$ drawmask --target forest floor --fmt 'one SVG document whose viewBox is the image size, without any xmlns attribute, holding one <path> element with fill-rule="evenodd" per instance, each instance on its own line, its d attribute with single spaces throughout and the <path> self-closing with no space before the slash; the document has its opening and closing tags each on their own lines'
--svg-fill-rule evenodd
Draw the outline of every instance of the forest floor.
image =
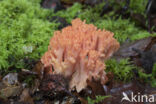
<svg viewBox="0 0 156 104">
<path fill-rule="evenodd" d="M 124 104 L 147 104 L 156 102 L 156 29 L 156 7 L 155 9 L 156 1 L 154 0 L 70 0 L 5 0 L 0 0 L 0 104 Z M 108 82 L 104 85 L 101 85 L 98 81 L 89 82 L 87 88 L 83 90 L 79 93 L 75 91 L 70 91 L 65 86 L 69 84 L 65 82 L 63 77 L 59 75 L 47 75 L 43 66 L 40 60 L 44 53 L 47 51 L 50 39 L 53 35 L 54 31 L 60 30 L 67 26 L 71 25 L 71 21 L 76 18 L 79 18 L 86 21 L 87 24 L 94 24 L 99 29 L 103 29 L 108 30 L 114 33 L 114 37 L 120 44 L 120 49 L 109 59 L 105 62 L 106 66 L 107 77 L 109 78 Z M 130 101 L 121 101 L 124 96 L 130 97 Z M 131 98 L 132 93 L 137 96 L 133 103 Z M 147 95 L 145 99 L 141 98 L 142 95 Z M 51 89 L 47 89 L 49 85 Z"/>
</svg>

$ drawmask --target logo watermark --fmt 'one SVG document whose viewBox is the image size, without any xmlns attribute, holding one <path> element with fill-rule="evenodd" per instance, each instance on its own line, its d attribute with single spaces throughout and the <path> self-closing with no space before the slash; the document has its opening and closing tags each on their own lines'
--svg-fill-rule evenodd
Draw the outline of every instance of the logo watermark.
<svg viewBox="0 0 156 104">
<path fill-rule="evenodd" d="M 139 93 L 135 95 L 133 92 L 129 95 L 131 96 L 129 98 L 128 96 L 125 92 L 121 93 L 123 94 L 123 98 L 122 98 L 121 102 L 125 100 L 125 101 L 134 102 L 150 102 L 151 103 L 155 101 L 155 99 L 154 95 L 142 95 Z"/>
</svg>

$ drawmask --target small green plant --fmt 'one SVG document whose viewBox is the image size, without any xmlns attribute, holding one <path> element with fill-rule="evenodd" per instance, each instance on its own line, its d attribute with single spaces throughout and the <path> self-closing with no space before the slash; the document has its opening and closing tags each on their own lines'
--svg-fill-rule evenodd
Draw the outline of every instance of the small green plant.
<svg viewBox="0 0 156 104">
<path fill-rule="evenodd" d="M 30 75 L 25 77 L 23 82 L 27 84 L 29 86 L 27 87 L 31 87 L 34 86 L 34 82 L 35 84 L 34 79 L 37 77 L 34 75 Z"/>
<path fill-rule="evenodd" d="M 109 96 L 96 96 L 96 99 L 92 99 L 89 97 L 87 98 L 88 102 L 88 104 L 94 104 L 102 102 L 103 100 L 109 97 L 112 97 L 108 95 Z"/>
<path fill-rule="evenodd" d="M 124 81 L 125 82 L 129 81 L 133 78 L 134 74 L 133 76 L 133 71 L 132 70 L 136 67 L 132 65 L 131 64 L 128 59 L 121 59 L 120 62 L 118 62 L 114 59 L 109 59 L 111 60 L 106 61 L 106 67 L 107 65 L 106 71 L 108 72 L 112 72 L 113 73 L 116 80 Z"/>
<path fill-rule="evenodd" d="M 145 14 L 146 7 L 148 0 L 130 0 L 130 5 L 129 6 L 131 11 L 133 11 L 135 13 L 139 13 L 140 14 L 141 12 L 142 15 L 146 15 Z"/>
<path fill-rule="evenodd" d="M 59 11 L 55 14 L 53 15 L 58 16 L 65 18 L 69 24 L 70 22 L 71 24 L 71 20 L 75 18 L 80 14 L 82 13 L 82 8 L 83 6 L 81 4 L 77 3 L 75 3 L 72 7 L 68 8 L 65 10 Z"/>
<path fill-rule="evenodd" d="M 139 71 L 139 75 L 140 79 L 147 83 L 149 83 L 152 87 L 156 87 L 156 64 L 154 64 L 153 69 L 151 74 L 147 74 L 142 71 L 140 67 Z"/>
</svg>

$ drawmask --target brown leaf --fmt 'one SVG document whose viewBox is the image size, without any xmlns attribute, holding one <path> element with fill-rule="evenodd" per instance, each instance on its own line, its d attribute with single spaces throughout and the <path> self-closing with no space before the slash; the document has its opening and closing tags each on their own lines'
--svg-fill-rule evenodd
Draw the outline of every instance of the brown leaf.
<svg viewBox="0 0 156 104">
<path fill-rule="evenodd" d="M 0 97 L 4 99 L 7 99 L 9 97 L 17 96 L 21 93 L 22 89 L 22 87 L 21 86 L 17 86 L 11 85 L 13 86 L 6 86 L 5 88 L 1 88 L 0 91 Z"/>
<path fill-rule="evenodd" d="M 151 42 L 153 38 L 151 37 L 147 37 L 149 38 L 146 38 L 136 41 L 132 43 L 123 43 L 120 48 L 114 55 L 113 57 L 117 59 L 118 60 L 122 59 L 123 58 L 128 58 L 132 56 L 137 56 L 135 55 L 139 54 L 132 49 L 137 49 L 143 51 L 148 47 Z"/>
<path fill-rule="evenodd" d="M 33 69 L 34 70 L 32 71 L 37 73 L 39 78 L 42 79 L 43 78 L 44 70 L 43 64 L 42 64 L 40 60 L 35 66 Z"/>
<path fill-rule="evenodd" d="M 25 103 L 34 104 L 33 98 L 31 97 L 29 93 L 29 89 L 27 87 L 26 90 L 25 88 L 20 96 L 20 100 L 18 101 Z"/>
<path fill-rule="evenodd" d="M 66 79 L 61 75 L 51 74 L 53 75 L 47 75 L 43 78 L 40 88 L 40 90 L 46 98 L 48 98 L 52 100 L 55 99 L 62 99 L 66 94 L 67 96 L 68 90 L 68 84 L 67 79 Z"/>
<path fill-rule="evenodd" d="M 11 73 L 7 74 L 7 75 L 3 77 L 2 82 L 0 84 L 0 97 L 4 99 L 8 99 L 6 98 L 11 97 L 17 96 L 21 93 L 22 89 L 22 87 L 18 80 L 18 74 L 16 73 Z"/>
</svg>

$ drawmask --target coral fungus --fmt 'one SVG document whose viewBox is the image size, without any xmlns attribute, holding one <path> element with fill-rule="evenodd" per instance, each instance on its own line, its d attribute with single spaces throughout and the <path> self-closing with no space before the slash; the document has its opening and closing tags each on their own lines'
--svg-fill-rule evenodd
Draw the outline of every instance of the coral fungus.
<svg viewBox="0 0 156 104">
<path fill-rule="evenodd" d="M 48 48 L 48 50 L 41 59 L 42 62 L 46 68 L 50 68 L 54 74 L 60 74 L 66 77 L 70 78 L 70 86 L 69 84 L 70 89 L 77 88 L 75 89 L 79 92 L 84 88 L 87 86 L 87 81 L 97 80 L 101 80 L 101 84 L 105 84 L 107 80 L 106 74 L 104 70 L 105 66 L 104 61 L 110 57 L 119 47 L 120 46 L 118 42 L 113 38 L 113 33 L 109 32 L 109 31 L 97 29 L 94 25 L 90 24 L 85 24 L 85 20 L 84 22 L 79 19 L 76 19 L 72 21 L 72 26 L 65 27 L 62 31 L 56 31 L 51 39 L 50 44 Z"/>
</svg>

